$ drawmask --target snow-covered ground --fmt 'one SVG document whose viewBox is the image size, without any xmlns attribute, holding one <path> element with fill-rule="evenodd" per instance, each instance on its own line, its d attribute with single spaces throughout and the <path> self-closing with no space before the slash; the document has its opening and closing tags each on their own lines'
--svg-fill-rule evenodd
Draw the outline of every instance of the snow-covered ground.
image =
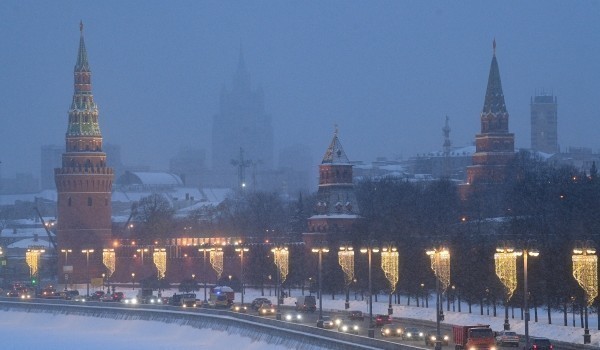
<svg viewBox="0 0 600 350">
<path fill-rule="evenodd" d="M 4 335 L 0 340 L 1 349 L 23 349 L 58 348 L 62 349 L 83 348 L 92 350 L 141 348 L 146 349 L 233 349 L 249 349 L 282 350 L 288 347 L 269 344 L 238 335 L 210 329 L 195 329 L 190 327 L 153 321 L 101 319 L 92 317 L 56 315 L 44 313 L 8 312 L 0 316 L 0 329 Z M 546 337 L 563 342 L 582 343 L 583 330 L 580 326 L 579 315 L 575 315 L 577 327 L 571 327 L 572 315 L 568 314 L 569 326 L 563 326 L 563 313 L 553 313 L 553 325 L 547 324 L 545 310 L 538 310 L 539 322 L 529 322 L 530 335 Z M 501 330 L 504 322 L 504 309 L 497 307 L 497 317 L 487 315 L 487 308 L 484 308 L 484 315 L 480 315 L 479 306 L 474 306 L 470 315 L 466 304 L 461 306 L 461 313 L 444 310 L 446 323 L 455 324 L 490 324 L 494 330 Z M 405 306 L 407 300 L 401 299 L 403 305 L 394 305 L 394 316 L 435 321 L 435 308 L 431 299 L 428 308 L 412 306 Z M 327 310 L 344 310 L 344 301 L 341 295 L 332 300 L 331 295 L 324 295 L 323 308 Z M 590 314 L 589 325 L 593 345 L 600 347 L 600 335 L 596 314 Z M 520 313 L 515 309 L 515 319 L 510 318 L 511 329 L 524 335 L 524 322 L 520 320 Z M 373 302 L 373 314 L 387 313 L 387 297 L 381 296 L 378 302 Z M 351 309 L 368 312 L 367 305 L 366 300 L 350 300 Z M 248 304 L 253 298 L 261 296 L 261 292 L 249 289 L 243 298 Z M 284 304 L 293 305 L 300 291 L 292 291 L 292 296 L 285 299 Z M 275 302 L 276 298 L 267 291 L 265 296 Z M 236 300 L 241 300 L 238 293 Z M 168 295 L 172 293 L 167 292 L 162 295 Z"/>
</svg>

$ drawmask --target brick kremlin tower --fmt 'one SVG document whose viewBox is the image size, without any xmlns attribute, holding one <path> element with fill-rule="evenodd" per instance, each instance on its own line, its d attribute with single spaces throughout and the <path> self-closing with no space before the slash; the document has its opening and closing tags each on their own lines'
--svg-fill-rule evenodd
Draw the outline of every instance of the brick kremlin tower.
<svg viewBox="0 0 600 350">
<path fill-rule="evenodd" d="M 509 176 L 508 165 L 514 158 L 514 134 L 510 133 L 508 128 L 509 120 L 509 115 L 506 108 L 496 56 L 496 43 L 494 39 L 493 46 L 493 56 L 490 69 L 483 109 L 480 116 L 481 124 L 481 133 L 476 135 L 476 151 L 473 155 L 472 165 L 467 167 L 467 182 L 460 187 L 461 198 L 466 199 L 476 191 L 498 191 L 497 186 L 505 183 Z"/>
<path fill-rule="evenodd" d="M 90 278 L 100 277 L 105 268 L 102 264 L 102 248 L 108 246 L 111 236 L 111 193 L 113 177 L 113 169 L 106 166 L 106 155 L 102 150 L 102 137 L 99 126 L 98 117 L 99 113 L 92 94 L 91 75 L 83 33 L 83 23 L 79 26 L 81 33 L 77 61 L 74 68 L 74 93 L 72 103 L 68 113 L 68 123 L 66 135 L 66 151 L 62 156 L 62 168 L 55 168 L 55 181 L 58 195 L 57 208 L 57 238 L 59 262 L 58 267 L 61 282 L 68 278 L 69 283 L 86 283 L 89 269 Z M 88 253 L 81 252 L 88 249 Z M 93 248 L 93 253 L 89 252 Z"/>
<path fill-rule="evenodd" d="M 309 245 L 323 241 L 331 241 L 331 234 L 338 234 L 336 238 L 341 239 L 340 235 L 349 232 L 354 224 L 360 217 L 353 184 L 353 173 L 352 166 L 341 145 L 336 128 L 332 141 L 326 151 L 319 169 L 319 181 L 316 204 L 314 214 L 308 220 L 308 232 L 304 234 L 304 241 Z"/>
</svg>

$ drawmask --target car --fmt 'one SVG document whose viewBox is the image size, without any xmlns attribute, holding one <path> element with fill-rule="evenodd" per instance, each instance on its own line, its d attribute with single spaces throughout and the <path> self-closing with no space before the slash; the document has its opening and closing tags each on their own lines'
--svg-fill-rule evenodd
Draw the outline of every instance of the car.
<svg viewBox="0 0 600 350">
<path fill-rule="evenodd" d="M 99 301 L 104 297 L 105 293 L 104 291 L 96 291 L 90 295 L 89 300 L 90 301 Z"/>
<path fill-rule="evenodd" d="M 360 328 L 358 324 L 350 322 L 345 323 L 341 322 L 338 326 L 338 331 L 343 333 L 358 334 Z"/>
<path fill-rule="evenodd" d="M 313 312 L 317 311 L 316 310 L 316 300 L 315 296 L 310 295 L 312 296 L 301 296 L 297 297 L 296 305 L 295 307 L 296 311 Z"/>
<path fill-rule="evenodd" d="M 425 338 L 425 333 L 417 328 L 415 327 L 406 327 L 403 333 L 402 338 L 404 340 L 424 340 Z"/>
<path fill-rule="evenodd" d="M 381 332 L 382 337 L 401 337 L 403 333 L 403 330 L 401 326 L 400 328 L 400 325 L 393 323 L 382 325 Z"/>
<path fill-rule="evenodd" d="M 377 314 L 375 320 L 375 326 L 380 327 L 384 325 L 384 324 L 388 324 L 392 322 L 392 321 L 389 315 L 379 314 Z"/>
<path fill-rule="evenodd" d="M 145 295 L 147 296 L 139 297 L 138 298 L 139 303 L 144 304 L 162 304 L 162 298 L 158 298 L 157 296 L 151 295 Z"/>
<path fill-rule="evenodd" d="M 529 350 L 552 350 L 554 349 L 553 345 L 548 338 L 536 337 L 531 337 L 530 339 Z"/>
<path fill-rule="evenodd" d="M 270 302 L 266 303 L 268 302 L 263 302 L 259 308 L 257 309 L 259 315 L 264 316 L 270 315 L 274 315 L 276 311 L 275 307 Z"/>
<path fill-rule="evenodd" d="M 424 338 L 426 347 L 427 346 L 434 346 L 437 340 L 437 330 L 433 329 L 426 332 Z M 441 333 L 441 339 L 442 345 L 448 346 L 449 344 L 450 337 L 449 335 L 442 332 Z"/>
<path fill-rule="evenodd" d="M 334 327 L 334 321 L 331 317 L 327 316 L 323 316 L 321 319 L 317 320 L 317 324 L 316 325 L 318 328 L 331 329 Z"/>
<path fill-rule="evenodd" d="M 19 291 L 15 290 L 11 290 L 6 293 L 7 298 L 8 297 L 19 297 L 20 295 Z"/>
<path fill-rule="evenodd" d="M 284 320 L 290 322 L 301 322 L 303 318 L 302 314 L 298 312 L 287 312 L 284 316 Z"/>
<path fill-rule="evenodd" d="M 138 299 L 135 297 L 131 297 L 133 298 L 123 298 L 119 301 L 122 303 L 131 305 L 135 305 L 139 303 Z"/>
<path fill-rule="evenodd" d="M 61 296 L 66 300 L 70 300 L 79 295 L 79 291 L 77 290 L 64 290 L 60 292 Z"/>
<path fill-rule="evenodd" d="M 123 293 L 124 292 L 115 292 L 111 294 L 107 294 L 100 300 L 103 302 L 119 302 L 125 297 Z"/>
<path fill-rule="evenodd" d="M 258 297 L 260 298 L 255 298 L 251 303 L 251 305 L 250 305 L 253 310 L 258 310 L 264 302 L 268 302 L 270 305 L 271 301 L 269 299 L 262 297 Z"/>
<path fill-rule="evenodd" d="M 519 337 L 516 332 L 512 331 L 501 331 L 496 333 L 496 344 L 500 346 L 503 346 L 508 345 L 518 347 L 519 345 Z"/>
<path fill-rule="evenodd" d="M 231 308 L 232 311 L 241 313 L 245 313 L 248 311 L 248 307 L 246 305 L 238 304 L 233 304 Z"/>
<path fill-rule="evenodd" d="M 81 295 L 77 295 L 73 297 L 70 300 L 77 302 L 85 302 L 89 299 L 85 296 Z"/>
<path fill-rule="evenodd" d="M 365 321 L 364 320 L 364 315 L 362 311 L 354 310 L 350 311 L 349 312 L 348 319 L 353 320 Z"/>
</svg>

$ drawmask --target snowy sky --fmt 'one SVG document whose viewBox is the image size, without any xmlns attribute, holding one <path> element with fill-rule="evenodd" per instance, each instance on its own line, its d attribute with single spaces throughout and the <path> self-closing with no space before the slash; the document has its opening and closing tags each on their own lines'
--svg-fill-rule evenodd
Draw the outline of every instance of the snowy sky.
<svg viewBox="0 0 600 350">
<path fill-rule="evenodd" d="M 492 53 L 492 40 L 496 37 L 498 61 L 512 130 L 518 147 L 530 146 L 529 102 L 536 89 L 551 91 L 559 97 L 559 142 L 562 147 L 583 146 L 600 149 L 600 140 L 596 137 L 600 107 L 600 26 L 598 1 L 521 0 L 413 1 L 194 1 L 79 1 L 7 0 L 0 2 L 0 35 L 4 41 L 0 56 L 0 114 L 2 118 L 0 157 L 2 177 L 10 177 L 16 172 L 39 172 L 41 144 L 63 144 L 73 89 L 73 71 L 79 39 L 79 21 L 84 20 L 86 41 L 92 72 L 93 91 L 100 110 L 100 123 L 105 142 L 120 145 L 125 164 L 148 164 L 156 170 L 168 169 L 168 161 L 183 144 L 205 149 L 210 157 L 212 117 L 218 110 L 221 87 L 230 87 L 241 44 L 254 87 L 263 87 L 267 112 L 272 115 L 276 150 L 299 142 L 311 146 L 314 160 L 321 158 L 337 122 L 344 147 L 351 160 L 372 160 L 377 156 L 409 156 L 442 148 L 444 116 L 449 115 L 454 145 L 471 144 L 478 129 Z"/>
<path fill-rule="evenodd" d="M 131 349 L 131 344 L 136 344 L 136 348 L 151 349 L 224 349 L 229 350 L 234 348 L 248 350 L 260 349 L 271 350 L 286 349 L 278 346 L 259 342 L 254 342 L 247 338 L 204 329 L 200 330 L 178 325 L 166 324 L 155 321 L 100 319 L 90 317 L 57 315 L 37 313 L 10 312 L 10 317 L 0 317 L 0 328 L 7 334 L 11 334 L 10 338 L 1 338 L 2 349 L 30 349 L 51 346 L 58 348 L 72 348 L 69 344 L 86 344 L 86 350 L 106 350 Z M 529 322 L 530 335 L 543 337 L 573 343 L 582 343 L 583 330 L 579 323 L 579 315 L 576 315 L 576 328 L 571 326 L 571 314 L 568 315 L 569 327 L 562 326 L 563 313 L 553 312 L 553 325 L 548 324 L 545 310 L 538 309 L 539 322 Z M 497 317 L 488 316 L 485 307 L 484 316 L 479 315 L 479 306 L 474 306 L 472 315 L 467 312 L 467 306 L 463 304 L 462 313 L 445 311 L 445 323 L 456 324 L 490 324 L 493 330 L 501 330 L 504 322 L 504 310 L 499 306 Z M 406 306 L 406 299 L 402 298 L 401 305 L 394 305 L 394 316 L 435 321 L 434 301 L 430 300 L 429 308 L 417 308 Z M 328 295 L 323 298 L 323 306 L 325 310 L 344 310 L 344 298 L 338 295 L 334 301 Z M 589 325 L 593 345 L 600 346 L 600 335 L 596 314 L 590 314 Z M 515 310 L 515 319 L 510 319 L 511 329 L 520 334 L 524 334 L 524 322 L 519 319 L 518 310 Z M 384 297 L 373 303 L 373 314 L 387 313 L 387 298 Z M 367 312 L 366 301 L 351 300 L 351 309 Z M 257 291 L 249 289 L 244 299 L 249 301 L 262 295 Z M 285 299 L 285 304 L 294 305 L 296 295 L 300 295 L 300 291 L 293 291 L 291 297 Z M 169 295 L 174 291 L 168 291 L 163 295 Z M 276 298 L 267 296 L 275 303 Z M 235 300 L 241 300 L 238 293 Z M 533 320 L 533 309 L 530 316 Z"/>
</svg>

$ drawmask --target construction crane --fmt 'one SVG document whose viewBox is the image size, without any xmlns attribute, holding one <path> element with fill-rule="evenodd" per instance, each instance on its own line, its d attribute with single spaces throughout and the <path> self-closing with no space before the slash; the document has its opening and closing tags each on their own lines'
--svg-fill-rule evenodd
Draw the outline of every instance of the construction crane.
<svg viewBox="0 0 600 350">
<path fill-rule="evenodd" d="M 47 234 L 49 241 L 52 245 L 54 249 L 55 253 L 57 249 L 57 245 L 56 242 L 54 238 L 54 234 L 50 231 L 37 206 L 37 204 L 34 208 Z M 36 204 L 37 202 L 37 197 L 36 199 Z"/>
</svg>

